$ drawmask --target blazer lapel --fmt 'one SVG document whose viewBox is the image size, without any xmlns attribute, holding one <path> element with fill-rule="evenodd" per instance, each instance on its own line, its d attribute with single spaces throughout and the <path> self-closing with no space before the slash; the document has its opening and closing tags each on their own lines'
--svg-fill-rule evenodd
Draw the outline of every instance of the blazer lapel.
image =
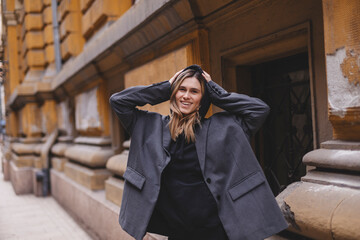
<svg viewBox="0 0 360 240">
<path fill-rule="evenodd" d="M 197 129 L 195 136 L 196 136 L 196 140 L 195 144 L 200 166 L 204 173 L 205 165 L 206 149 L 207 139 L 207 135 L 209 123 L 210 122 L 209 120 L 205 120 L 204 122 L 203 120 L 201 127 Z"/>
</svg>

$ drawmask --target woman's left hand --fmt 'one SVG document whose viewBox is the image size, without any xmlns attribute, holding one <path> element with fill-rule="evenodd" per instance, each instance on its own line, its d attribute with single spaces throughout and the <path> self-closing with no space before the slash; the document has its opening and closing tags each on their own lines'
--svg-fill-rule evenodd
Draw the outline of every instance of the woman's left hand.
<svg viewBox="0 0 360 240">
<path fill-rule="evenodd" d="M 207 82 L 208 82 L 212 81 L 211 77 L 207 72 L 203 71 L 202 75 L 205 79 Z"/>
</svg>

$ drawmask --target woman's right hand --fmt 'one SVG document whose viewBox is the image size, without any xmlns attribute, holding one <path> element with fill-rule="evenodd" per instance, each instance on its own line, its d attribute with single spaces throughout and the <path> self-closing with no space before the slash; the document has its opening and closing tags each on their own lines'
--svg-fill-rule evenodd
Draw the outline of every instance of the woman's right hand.
<svg viewBox="0 0 360 240">
<path fill-rule="evenodd" d="M 176 78 L 183 70 L 181 70 L 176 73 L 175 74 L 169 81 L 171 85 L 172 84 Z"/>
</svg>

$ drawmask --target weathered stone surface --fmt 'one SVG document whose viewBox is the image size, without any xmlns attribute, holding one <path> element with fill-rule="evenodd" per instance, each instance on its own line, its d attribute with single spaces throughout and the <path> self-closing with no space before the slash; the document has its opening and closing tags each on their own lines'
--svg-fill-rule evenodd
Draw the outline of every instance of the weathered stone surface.
<svg viewBox="0 0 360 240">
<path fill-rule="evenodd" d="M 334 211 L 331 223 L 333 236 L 333 239 L 338 239 L 349 240 L 360 239 L 360 235 L 359 231 L 360 227 L 360 193 L 350 196 L 340 203 L 340 204 Z"/>
<path fill-rule="evenodd" d="M 48 44 L 52 44 L 53 42 L 53 26 L 51 25 L 46 25 L 43 32 L 44 38 L 45 43 Z"/>
<path fill-rule="evenodd" d="M 24 25 L 25 31 L 37 30 L 41 30 L 43 26 L 43 21 L 42 14 L 29 13 L 31 14 L 26 14 L 24 20 Z"/>
<path fill-rule="evenodd" d="M 31 167 L 25 167 L 19 168 L 12 162 L 10 162 L 10 177 L 12 185 L 16 194 L 25 194 L 32 193 L 33 191 L 33 184 L 32 180 L 33 176 L 33 172 Z"/>
<path fill-rule="evenodd" d="M 333 149 L 350 150 L 360 150 L 360 142 L 349 141 L 335 140 L 331 140 L 321 143 L 321 148 L 328 149 Z"/>
<path fill-rule="evenodd" d="M 100 146 L 105 145 L 110 145 L 111 143 L 111 138 L 109 137 L 85 137 L 81 136 L 74 139 L 74 141 L 75 143 L 82 144 L 96 145 Z"/>
<path fill-rule="evenodd" d="M 68 58 L 72 56 L 76 56 L 83 51 L 84 40 L 81 34 L 82 33 L 71 32 L 73 33 L 68 34 L 62 42 L 61 45 L 61 55 L 63 60 L 67 60 Z"/>
<path fill-rule="evenodd" d="M 351 202 L 354 196 L 360 196 L 360 191 L 358 190 L 330 185 L 317 184 L 305 182 L 301 182 L 296 184 L 294 188 L 290 188 L 290 193 L 286 193 L 287 189 L 285 189 L 283 195 L 285 195 L 283 202 L 284 207 L 281 209 L 290 225 L 289 230 L 302 235 L 315 239 L 323 239 L 321 240 L 333 239 L 334 234 L 337 230 L 339 234 L 337 239 L 347 239 L 346 236 L 349 236 L 345 232 L 351 232 L 353 235 L 354 223 L 357 229 L 359 229 L 359 218 L 352 213 L 352 209 L 354 209 L 354 205 L 347 204 L 341 205 L 347 201 Z M 339 223 L 339 219 L 348 217 L 350 224 Z M 350 239 L 357 239 L 360 237 L 358 232 Z M 343 206 L 343 210 L 339 211 L 339 206 Z M 356 206 L 354 212 L 358 211 Z M 339 214 L 336 219 L 334 215 Z M 337 229 L 333 227 L 337 225 Z"/>
<path fill-rule="evenodd" d="M 59 136 L 58 139 L 59 142 L 67 143 L 71 143 L 73 140 L 73 136 Z"/>
<path fill-rule="evenodd" d="M 52 44 L 45 46 L 45 59 L 47 63 L 51 63 L 55 61 L 55 54 L 54 45 Z M 52 75 L 55 76 L 55 75 L 56 74 Z"/>
<path fill-rule="evenodd" d="M 303 157 L 303 161 L 306 165 L 320 167 L 338 169 L 356 171 L 360 171 L 360 151 L 356 150 L 350 151 L 352 150 L 326 149 L 318 149 L 312 151 L 308 153 Z"/>
<path fill-rule="evenodd" d="M 34 144 L 34 152 L 36 155 L 40 155 L 43 144 Z"/>
<path fill-rule="evenodd" d="M 114 156 L 109 159 L 106 164 L 106 168 L 113 173 L 119 176 L 123 176 L 124 173 L 126 169 L 128 157 L 129 150 L 124 150 L 122 153 Z"/>
<path fill-rule="evenodd" d="M 29 49 L 43 48 L 45 43 L 44 42 L 43 32 L 39 31 L 30 31 L 26 33 L 24 41 L 25 46 L 26 50 Z M 25 51 L 24 52 L 25 54 Z"/>
<path fill-rule="evenodd" d="M 67 143 L 61 142 L 58 143 L 54 144 L 51 149 L 51 153 L 61 157 L 65 155 L 65 153 L 66 149 L 70 147 L 72 145 Z"/>
<path fill-rule="evenodd" d="M 60 172 L 63 172 L 64 170 L 65 163 L 69 162 L 68 161 L 68 159 L 64 158 L 57 157 L 53 157 L 52 159 L 51 157 L 52 167 L 52 168 Z"/>
<path fill-rule="evenodd" d="M 5 159 L 6 158 L 2 158 L 2 164 L 3 174 L 3 178 L 5 181 L 9 181 L 10 179 L 10 161 Z"/>
<path fill-rule="evenodd" d="M 43 15 L 44 23 L 47 24 L 51 25 L 52 23 L 52 7 L 50 6 L 48 7 L 46 7 L 43 11 Z"/>
<path fill-rule="evenodd" d="M 25 12 L 28 13 L 39 13 L 41 12 L 43 7 L 42 0 L 24 0 L 24 4 Z"/>
<path fill-rule="evenodd" d="M 79 12 L 80 10 L 80 6 L 79 1 L 67 0 L 62 0 L 59 6 L 58 7 L 58 13 L 59 11 L 58 17 L 59 21 L 65 18 L 65 16 L 71 12 Z"/>
<path fill-rule="evenodd" d="M 11 145 L 12 151 L 19 155 L 31 154 L 35 153 L 35 146 L 37 145 L 33 144 L 16 143 L 12 143 Z"/>
<path fill-rule="evenodd" d="M 341 187 L 346 187 L 350 188 L 359 189 L 360 191 L 360 176 L 358 175 L 347 174 L 343 173 L 329 172 L 313 170 L 307 172 L 306 176 L 302 177 L 301 181 L 316 183 L 326 185 L 333 185 Z"/>
<path fill-rule="evenodd" d="M 111 176 L 111 174 L 108 170 L 104 169 L 90 169 L 80 165 L 74 163 L 68 162 L 66 163 L 65 164 L 64 171 L 66 176 L 67 176 L 78 183 L 89 189 L 94 190 L 100 190 L 105 188 L 105 183 L 104 183 L 107 178 Z"/>
<path fill-rule="evenodd" d="M 38 143 L 42 141 L 43 140 L 39 137 L 29 137 L 25 138 L 20 138 L 19 140 L 20 142 L 25 144 L 30 143 Z"/>
<path fill-rule="evenodd" d="M 59 33 L 60 31 L 60 38 L 61 40 L 65 38 L 68 34 L 72 32 L 76 32 L 80 33 L 81 31 L 81 13 L 79 12 L 70 12 L 64 19 L 60 26 Z"/>
<path fill-rule="evenodd" d="M 94 1 L 95 0 L 80 0 L 80 8 L 83 13 L 87 10 Z"/>
<path fill-rule="evenodd" d="M 34 161 L 35 155 L 19 155 L 13 154 L 12 157 L 12 161 L 18 168 L 27 167 L 33 167 L 34 165 Z"/>
<path fill-rule="evenodd" d="M 45 54 L 44 50 L 35 49 L 31 49 L 26 53 L 25 58 L 28 66 L 31 67 L 41 67 L 45 66 Z"/>
<path fill-rule="evenodd" d="M 51 183 L 52 195 L 64 208 L 83 222 L 87 229 L 92 231 L 99 239 L 118 240 L 118 239 L 125 240 L 133 240 L 133 238 L 123 231 L 118 223 L 119 207 L 105 199 L 105 191 L 92 191 L 78 184 L 64 175 L 64 174 L 51 169 Z"/>
<path fill-rule="evenodd" d="M 77 162 L 93 167 L 105 167 L 107 161 L 113 154 L 114 156 L 114 150 L 109 147 L 90 146 L 88 145 L 74 145 L 70 147 L 65 151 L 65 157 L 66 157 Z"/>
<path fill-rule="evenodd" d="M 33 167 L 37 169 L 42 169 L 43 167 L 42 160 L 41 162 L 41 157 L 37 156 L 34 156 L 33 161 Z"/>
<path fill-rule="evenodd" d="M 105 185 L 106 199 L 114 203 L 119 206 L 121 206 L 122 199 L 124 187 L 124 181 L 120 179 L 112 177 L 110 177 L 105 181 Z"/>
</svg>

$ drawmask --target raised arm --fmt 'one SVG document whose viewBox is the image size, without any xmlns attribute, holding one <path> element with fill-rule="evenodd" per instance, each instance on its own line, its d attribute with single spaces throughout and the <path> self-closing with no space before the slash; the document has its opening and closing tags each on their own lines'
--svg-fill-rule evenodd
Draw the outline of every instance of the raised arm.
<svg viewBox="0 0 360 240">
<path fill-rule="evenodd" d="M 138 106 L 143 106 L 147 104 L 154 105 L 158 104 L 165 101 L 169 100 L 170 96 L 170 81 L 162 81 L 164 82 L 157 83 L 147 86 L 137 86 L 128 88 L 120 92 L 116 93 L 111 96 L 109 101 L 112 108 L 115 112 L 119 118 L 123 125 L 129 133 L 131 135 L 133 129 L 139 116 L 145 112 L 140 110 L 135 107 Z"/>
<path fill-rule="evenodd" d="M 246 95 L 237 93 L 230 93 L 214 82 L 207 73 L 204 73 L 204 76 L 207 81 L 207 88 L 209 92 L 210 97 L 213 104 L 231 113 L 236 115 L 241 125 L 245 131 L 249 135 L 253 135 L 261 126 L 269 113 L 270 109 L 268 105 L 258 98 L 250 97 Z"/>
</svg>

